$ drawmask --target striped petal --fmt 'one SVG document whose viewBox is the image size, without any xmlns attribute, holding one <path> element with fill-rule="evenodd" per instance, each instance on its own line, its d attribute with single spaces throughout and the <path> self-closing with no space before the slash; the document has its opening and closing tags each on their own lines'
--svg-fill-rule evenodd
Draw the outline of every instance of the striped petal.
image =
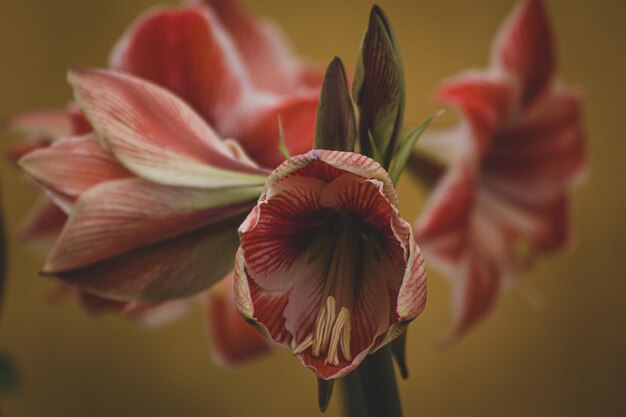
<svg viewBox="0 0 626 417">
<path fill-rule="evenodd" d="M 443 85 L 437 93 L 437 97 L 440 102 L 456 106 L 466 119 L 470 127 L 470 134 L 462 139 L 471 141 L 477 155 L 482 156 L 490 147 L 497 132 L 508 116 L 508 112 L 511 108 L 511 91 L 507 83 L 477 73 L 462 75 L 451 80 Z"/>
<path fill-rule="evenodd" d="M 576 92 L 563 89 L 555 89 L 533 107 L 516 126 L 503 130 L 498 137 L 484 162 L 485 180 L 503 193 L 515 196 L 526 201 L 551 199 L 578 183 L 585 177 L 587 166 L 585 135 L 582 125 L 580 98 Z"/>
<path fill-rule="evenodd" d="M 153 244 L 244 213 L 250 208 L 250 202 L 260 192 L 258 188 L 207 190 L 164 186 L 148 183 L 140 179 L 124 179 L 100 184 L 82 195 L 74 207 L 66 225 L 49 257 L 43 269 L 43 273 L 58 274 L 67 271 L 86 267 L 92 264 L 123 255 L 147 245 Z"/>
<path fill-rule="evenodd" d="M 471 328 L 487 316 L 493 308 L 500 288 L 500 282 L 497 271 L 493 269 L 493 265 L 482 261 L 478 257 L 469 255 L 462 263 L 453 285 L 452 308 L 454 327 L 442 340 L 443 345 L 448 345 L 457 341 Z"/>
<path fill-rule="evenodd" d="M 117 256 L 79 268 L 55 273 L 60 279 L 81 290 L 108 299 L 123 301 L 140 301 L 159 302 L 192 296 L 210 287 L 232 269 L 232 263 L 238 243 L 236 231 L 233 223 L 219 223 L 149 245 L 145 245 Z"/>
<path fill-rule="evenodd" d="M 500 32 L 494 45 L 492 61 L 496 68 L 501 72 L 512 76 L 517 83 L 519 90 L 519 101 L 523 107 L 530 105 L 533 101 L 545 92 L 549 86 L 554 73 L 555 61 L 553 41 L 547 14 L 543 0 L 520 0 L 519 5 L 506 22 Z"/>
<path fill-rule="evenodd" d="M 475 171 L 469 166 L 463 165 L 455 169 L 449 171 L 436 187 L 417 223 L 415 229 L 415 237 L 427 254 L 430 261 L 444 268 L 448 265 L 458 263 L 469 241 L 470 226 L 474 212 L 474 207 L 476 199 L 477 185 Z"/>
<path fill-rule="evenodd" d="M 213 12 L 209 8 L 198 6 L 179 8 L 157 7 L 140 16 L 131 26 L 115 48 L 110 61 L 111 67 L 140 77 L 162 86 L 175 93 L 189 104 L 213 126 L 217 126 L 220 119 L 231 114 L 252 87 L 235 45 Z"/>
<path fill-rule="evenodd" d="M 70 201 L 75 201 L 80 195 L 96 185 L 106 181 L 131 177 L 133 175 L 117 161 L 112 154 L 103 148 L 92 133 L 86 136 L 65 138 L 57 141 L 50 146 L 33 151 L 20 160 L 20 166 L 25 171 L 50 193 Z"/>
<path fill-rule="evenodd" d="M 213 188 L 262 184 L 265 178 L 261 170 L 250 164 L 248 159 L 237 159 L 231 145 L 226 145 L 202 119 L 180 99 L 162 88 L 137 78 L 120 73 L 102 70 L 74 70 L 69 72 L 69 79 L 74 89 L 77 100 L 102 142 L 125 167 L 139 176 L 158 183 L 169 185 Z"/>
<path fill-rule="evenodd" d="M 281 164 L 285 159 L 280 150 L 279 141 L 281 134 L 281 127 L 284 142 L 289 153 L 293 155 L 306 153 L 313 148 L 315 124 L 319 95 L 316 90 L 305 94 L 285 97 L 270 105 L 263 104 L 242 110 L 237 116 L 231 119 L 231 123 L 221 125 L 220 131 L 225 135 L 236 138 L 250 156 L 261 165 L 267 167 L 275 167 Z"/>
<path fill-rule="evenodd" d="M 36 111 L 23 113 L 8 117 L 3 123 L 6 130 L 19 134 L 39 137 L 49 140 L 53 140 L 73 134 L 73 125 L 71 116 L 66 110 L 49 110 L 45 111 Z"/>
<path fill-rule="evenodd" d="M 291 94 L 299 89 L 313 86 L 317 87 L 321 84 L 323 72 L 317 69 L 307 67 L 294 56 L 285 37 L 281 32 L 278 27 L 270 22 L 254 19 L 245 12 L 237 0 L 204 0 L 204 3 L 214 11 L 222 24 L 233 40 L 248 70 L 254 85 L 261 90 L 267 90 L 282 94 Z"/>
</svg>

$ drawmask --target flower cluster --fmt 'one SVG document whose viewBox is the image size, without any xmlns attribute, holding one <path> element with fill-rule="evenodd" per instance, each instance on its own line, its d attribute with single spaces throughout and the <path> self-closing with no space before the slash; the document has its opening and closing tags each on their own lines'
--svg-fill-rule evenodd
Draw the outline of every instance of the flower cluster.
<svg viewBox="0 0 626 417">
<path fill-rule="evenodd" d="M 455 324 L 448 341 L 456 340 L 490 311 L 503 284 L 517 280 L 537 256 L 563 248 L 571 239 L 569 191 L 587 169 L 578 94 L 555 81 L 554 46 L 542 0 L 522 0 L 497 37 L 489 70 L 464 74 L 443 84 L 437 95 L 441 103 L 453 105 L 462 113 L 458 126 L 433 131 L 417 142 L 433 118 L 410 133 L 403 130 L 405 91 L 401 54 L 389 21 L 380 8 L 373 7 L 350 89 L 342 62 L 334 58 L 325 74 L 293 57 L 274 25 L 249 17 L 234 0 L 197 0 L 178 7 L 157 7 L 138 17 L 112 51 L 109 69 L 71 69 L 67 77 L 76 98 L 67 111 L 29 113 L 10 119 L 8 127 L 31 138 L 10 150 L 10 156 L 46 193 L 46 199 L 26 227 L 29 236 L 55 237 L 41 273 L 56 276 L 92 311 L 115 310 L 150 323 L 179 310 L 189 297 L 205 294 L 216 359 L 234 365 L 270 349 L 272 341 L 286 346 L 323 380 L 334 380 L 354 370 L 369 354 L 396 340 L 422 311 L 426 301 L 426 271 L 419 243 L 429 261 L 454 281 Z M 413 227 L 400 216 L 394 186 L 407 164 L 421 177 L 436 173 L 432 197 Z"/>
</svg>

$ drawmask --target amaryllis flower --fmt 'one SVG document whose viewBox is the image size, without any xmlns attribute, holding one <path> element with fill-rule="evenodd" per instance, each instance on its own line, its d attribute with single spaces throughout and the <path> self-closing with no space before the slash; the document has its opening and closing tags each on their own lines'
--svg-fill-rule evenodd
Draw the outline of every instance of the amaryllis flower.
<svg viewBox="0 0 626 417">
<path fill-rule="evenodd" d="M 581 124 L 580 98 L 577 92 L 563 86 L 555 80 L 554 45 L 542 0 L 523 0 L 504 26 L 494 45 L 490 68 L 485 71 L 464 74 L 444 84 L 438 94 L 441 101 L 458 107 L 463 116 L 463 122 L 459 128 L 423 140 L 422 146 L 430 146 L 453 165 L 439 184 L 416 228 L 416 237 L 433 263 L 438 265 L 452 277 L 455 286 L 454 303 L 456 324 L 451 338 L 457 337 L 487 314 L 493 306 L 501 285 L 515 281 L 537 256 L 566 247 L 571 240 L 570 209 L 570 190 L 580 179 L 586 168 L 584 133 Z"/>
<path fill-rule="evenodd" d="M 42 271 L 62 278 L 69 286 L 60 285 L 55 298 L 72 296 L 91 313 L 116 312 L 148 324 L 164 321 L 183 312 L 185 302 L 167 300 L 197 294 L 231 270 L 238 241 L 235 229 L 260 193 L 267 171 L 284 160 L 278 145 L 280 120 L 287 149 L 295 154 L 312 148 L 315 113 L 323 73 L 294 58 L 279 30 L 268 22 L 254 19 L 244 13 L 235 0 L 189 1 L 183 7 L 155 7 L 138 18 L 115 47 L 109 65 L 120 72 L 74 71 L 70 75 L 80 106 L 69 111 L 32 113 L 13 117 L 7 128 L 39 139 L 30 149 L 52 147 L 31 152 L 20 161 L 25 169 L 57 203 L 53 205 L 47 197 L 43 207 L 34 214 L 31 228 L 56 238 L 70 216 Z M 250 331 L 231 305 L 222 303 L 211 293 L 209 307 L 216 319 L 230 324 L 224 328 L 211 327 L 216 355 L 232 365 L 267 350 L 267 342 L 259 343 L 261 336 L 245 337 Z M 121 72 L 140 76 L 143 80 L 125 76 Z M 13 158 L 25 156 L 24 149 Z M 161 90 L 145 80 L 167 89 Z"/>
<path fill-rule="evenodd" d="M 294 57 L 280 31 L 270 22 L 254 19 L 245 13 L 235 0 L 195 0 L 182 7 L 156 7 L 139 17 L 113 49 L 110 62 L 112 68 L 133 74 L 161 85 L 182 97 L 223 137 L 236 138 L 258 162 L 272 168 L 282 161 L 278 145 L 278 120 L 280 116 L 287 148 L 294 153 L 305 152 L 311 148 L 315 113 L 322 72 L 307 65 Z M 89 123 L 74 105 L 68 110 L 31 112 L 11 117 L 5 125 L 5 129 L 26 137 L 22 141 L 8 148 L 8 157 L 15 162 L 31 150 L 47 146 L 56 139 L 89 133 L 92 129 Z M 56 237 L 65 219 L 63 213 L 45 197 L 28 217 L 23 228 L 24 238 L 30 241 Z"/>
<path fill-rule="evenodd" d="M 256 206 L 239 229 L 241 240 L 235 267 L 235 291 L 237 306 L 244 316 L 253 321 L 276 342 L 289 346 L 305 365 L 313 369 L 322 379 L 333 379 L 343 376 L 359 365 L 367 355 L 396 338 L 423 309 L 426 297 L 424 260 L 414 239 L 410 225 L 399 217 L 397 197 L 388 174 L 379 164 L 366 156 L 347 152 L 314 150 L 306 154 L 293 157 L 280 166 L 272 173 Z"/>
<path fill-rule="evenodd" d="M 235 141 L 223 141 L 187 104 L 167 90 L 132 76 L 101 70 L 74 70 L 69 77 L 81 107 L 96 133 L 58 140 L 51 146 L 31 152 L 20 160 L 21 165 L 70 216 L 43 268 L 43 273 L 57 275 L 78 288 L 96 295 L 117 300 L 137 300 L 158 301 L 192 295 L 206 288 L 229 271 L 228 253 L 237 247 L 236 218 L 246 213 L 265 182 L 265 171 L 252 162 Z"/>
</svg>

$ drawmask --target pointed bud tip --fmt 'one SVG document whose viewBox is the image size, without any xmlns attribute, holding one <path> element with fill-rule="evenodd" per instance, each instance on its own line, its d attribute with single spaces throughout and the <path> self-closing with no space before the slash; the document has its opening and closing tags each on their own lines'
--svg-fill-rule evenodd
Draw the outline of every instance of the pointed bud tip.
<svg viewBox="0 0 626 417">
<path fill-rule="evenodd" d="M 334 381 L 330 380 L 326 380 L 318 377 L 318 404 L 319 408 L 322 413 L 326 411 L 328 407 L 332 394 L 333 385 Z"/>
</svg>

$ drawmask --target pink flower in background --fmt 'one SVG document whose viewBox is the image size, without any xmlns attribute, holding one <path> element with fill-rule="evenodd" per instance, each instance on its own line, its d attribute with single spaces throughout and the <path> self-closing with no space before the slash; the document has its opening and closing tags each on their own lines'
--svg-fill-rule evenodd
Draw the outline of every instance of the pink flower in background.
<svg viewBox="0 0 626 417">
<path fill-rule="evenodd" d="M 305 365 L 313 369 L 322 379 L 333 379 L 343 376 L 358 366 L 367 355 L 399 336 L 409 322 L 422 311 L 426 300 L 426 279 L 423 258 L 415 242 L 410 225 L 398 216 L 397 197 L 389 176 L 379 164 L 363 155 L 336 151 L 313 150 L 309 153 L 291 158 L 280 166 L 270 175 L 265 189 L 256 206 L 239 229 L 241 240 L 235 267 L 235 291 L 237 306 L 244 316 L 257 322 L 260 328 L 278 343 L 289 346 Z"/>
<path fill-rule="evenodd" d="M 492 308 L 502 285 L 516 280 L 537 256 L 566 247 L 571 240 L 570 207 L 570 191 L 586 171 L 586 160 L 579 95 L 576 91 L 565 87 L 555 80 L 553 42 L 544 5 L 541 0 L 523 0 L 504 26 L 495 43 L 489 69 L 464 74 L 444 84 L 437 95 L 441 101 L 456 106 L 463 115 L 463 123 L 456 129 L 423 140 L 422 146 L 429 147 L 452 165 L 438 185 L 415 229 L 416 236 L 431 262 L 437 265 L 453 279 L 455 324 L 450 340 L 460 337 L 467 329 L 486 316 Z"/>
<path fill-rule="evenodd" d="M 180 310 L 178 301 L 160 303 L 198 293 L 230 272 L 238 242 L 236 227 L 255 202 L 270 169 L 284 160 L 278 145 L 280 119 L 287 149 L 295 154 L 312 148 L 314 124 L 322 72 L 305 65 L 291 54 L 282 36 L 272 24 L 250 18 L 234 0 L 193 1 L 182 7 L 155 7 L 137 19 L 114 49 L 110 65 L 119 72 L 91 70 L 69 72 L 80 110 L 34 113 L 14 117 L 8 127 L 17 132 L 29 131 L 42 140 L 13 156 L 56 202 L 55 206 L 49 201 L 33 223 L 56 237 L 66 219 L 70 216 L 42 271 L 62 278 L 70 287 L 60 288 L 56 295 L 76 297 L 92 314 L 113 310 L 151 323 Z M 244 361 L 246 354 L 256 354 L 260 336 L 238 340 L 252 345 L 238 347 L 238 359 L 226 359 L 223 347 L 239 339 L 245 321 L 235 314 L 234 306 L 209 307 L 232 326 L 214 334 L 217 353 L 226 362 Z"/>
</svg>

